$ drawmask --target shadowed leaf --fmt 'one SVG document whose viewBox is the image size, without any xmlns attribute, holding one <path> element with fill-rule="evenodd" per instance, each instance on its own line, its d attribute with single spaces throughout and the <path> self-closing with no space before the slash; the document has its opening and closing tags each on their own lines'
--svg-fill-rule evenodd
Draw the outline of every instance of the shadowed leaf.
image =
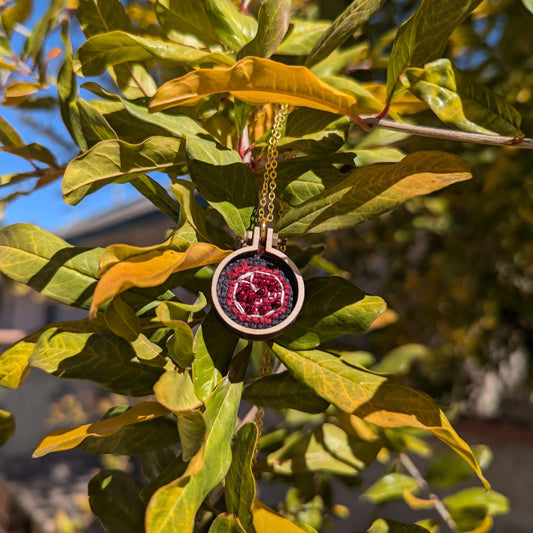
<svg viewBox="0 0 533 533">
<path fill-rule="evenodd" d="M 392 209 L 409 198 L 434 192 L 454 183 L 471 178 L 469 163 L 454 155 L 436 151 L 411 153 L 398 163 L 388 164 L 376 164 L 354 170 L 347 178 L 288 212 L 277 224 L 277 231 L 284 237 L 291 237 L 309 233 L 316 233 L 349 227 L 376 217 Z"/>
<path fill-rule="evenodd" d="M 107 437 L 118 431 L 128 425 L 141 423 L 165 415 L 169 412 L 166 408 L 155 402 L 141 402 L 122 414 L 108 418 L 95 423 L 85 425 L 72 429 L 56 430 L 45 436 L 33 453 L 33 457 L 41 457 L 49 453 L 71 449 L 77 446 L 87 437 Z"/>
<path fill-rule="evenodd" d="M 83 308 L 89 307 L 94 287 L 96 283 L 98 259 L 102 250 L 98 248 L 91 249 L 72 246 L 56 236 L 34 225 L 22 223 L 18 223 L 0 229 L 0 271 L 7 277 L 28 285 L 49 298 L 65 304 Z"/>
<path fill-rule="evenodd" d="M 480 4 L 481 0 L 448 0 L 444 2 L 440 0 L 422 0 L 421 4 L 412 16 L 400 26 L 395 38 L 389 60 L 387 72 L 387 100 L 393 93 L 401 73 L 406 68 L 412 66 L 416 67 L 421 66 L 442 56 L 449 37 L 454 29 Z"/>
<path fill-rule="evenodd" d="M 15 422 L 14 418 L 12 414 L 0 409 L 0 447 L 2 447 L 12 436 L 15 430 Z"/>
<path fill-rule="evenodd" d="M 334 355 L 318 350 L 295 352 L 274 344 L 273 351 L 295 377 L 310 387 L 319 395 L 332 403 L 345 412 L 352 413 L 366 421 L 385 428 L 410 427 L 425 429 L 431 432 L 465 459 L 474 470 L 486 488 L 490 488 L 468 444 L 458 436 L 444 414 L 430 396 L 407 386 L 403 381 L 374 373 L 365 369 L 347 364 Z"/>
</svg>

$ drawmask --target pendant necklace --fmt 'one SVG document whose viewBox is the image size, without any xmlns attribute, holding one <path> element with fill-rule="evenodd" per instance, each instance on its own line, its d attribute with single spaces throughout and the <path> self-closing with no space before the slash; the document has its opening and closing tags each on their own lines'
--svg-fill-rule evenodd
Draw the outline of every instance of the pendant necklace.
<svg viewBox="0 0 533 533">
<path fill-rule="evenodd" d="M 252 340 L 268 339 L 277 335 L 294 322 L 303 305 L 304 295 L 304 284 L 303 279 L 296 266 L 283 251 L 285 244 L 273 231 L 275 191 L 276 187 L 278 147 L 288 110 L 288 105 L 283 104 L 277 112 L 268 142 L 267 158 L 258 213 L 258 223 L 252 232 L 247 230 L 243 247 L 230 255 L 219 264 L 213 276 L 211 291 L 213 305 L 220 318 L 229 329 L 240 337 Z"/>
</svg>

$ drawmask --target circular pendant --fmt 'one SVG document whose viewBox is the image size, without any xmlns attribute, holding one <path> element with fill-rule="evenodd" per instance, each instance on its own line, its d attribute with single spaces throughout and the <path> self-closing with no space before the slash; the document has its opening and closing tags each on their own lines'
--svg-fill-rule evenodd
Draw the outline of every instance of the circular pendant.
<svg viewBox="0 0 533 533">
<path fill-rule="evenodd" d="M 214 273 L 212 285 L 212 300 L 217 313 L 228 328 L 241 337 L 249 339 L 267 339 L 277 335 L 295 320 L 303 304 L 304 294 L 304 286 L 303 279 L 294 263 L 283 253 L 273 246 L 274 234 L 272 228 L 267 228 L 265 242 L 261 243 L 260 228 L 255 227 L 252 243 L 228 256 L 218 267 Z"/>
</svg>

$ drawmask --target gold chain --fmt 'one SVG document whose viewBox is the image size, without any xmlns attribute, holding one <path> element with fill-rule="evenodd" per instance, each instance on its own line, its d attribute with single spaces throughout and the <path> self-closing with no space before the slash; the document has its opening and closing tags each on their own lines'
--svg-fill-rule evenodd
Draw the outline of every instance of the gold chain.
<svg viewBox="0 0 533 533">
<path fill-rule="evenodd" d="M 275 192 L 276 188 L 277 166 L 278 148 L 285 120 L 288 113 L 288 104 L 282 104 L 276 114 L 269 139 L 267 153 L 267 162 L 265 168 L 264 176 L 258 215 L 259 223 L 265 223 L 272 222 L 274 218 L 274 203 L 276 196 Z"/>
</svg>

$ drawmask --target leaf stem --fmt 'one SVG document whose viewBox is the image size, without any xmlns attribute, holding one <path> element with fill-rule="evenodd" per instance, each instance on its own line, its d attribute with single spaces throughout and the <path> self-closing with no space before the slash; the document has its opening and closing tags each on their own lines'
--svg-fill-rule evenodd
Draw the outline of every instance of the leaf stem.
<svg viewBox="0 0 533 533">
<path fill-rule="evenodd" d="M 399 458 L 401 463 L 412 477 L 416 480 L 420 488 L 426 491 L 429 497 L 433 502 L 436 510 L 442 518 L 448 527 L 452 532 L 456 532 L 457 528 L 455 523 L 450 514 L 441 500 L 437 495 L 433 493 L 427 482 L 409 456 L 404 453 L 400 453 Z"/>
<path fill-rule="evenodd" d="M 388 119 L 376 117 L 375 115 L 360 115 L 359 119 L 369 127 L 378 127 L 395 131 L 403 132 L 414 135 L 447 140 L 497 146 L 511 146 L 523 149 L 533 149 L 533 139 L 487 134 L 482 134 L 466 132 L 401 123 Z"/>
</svg>

